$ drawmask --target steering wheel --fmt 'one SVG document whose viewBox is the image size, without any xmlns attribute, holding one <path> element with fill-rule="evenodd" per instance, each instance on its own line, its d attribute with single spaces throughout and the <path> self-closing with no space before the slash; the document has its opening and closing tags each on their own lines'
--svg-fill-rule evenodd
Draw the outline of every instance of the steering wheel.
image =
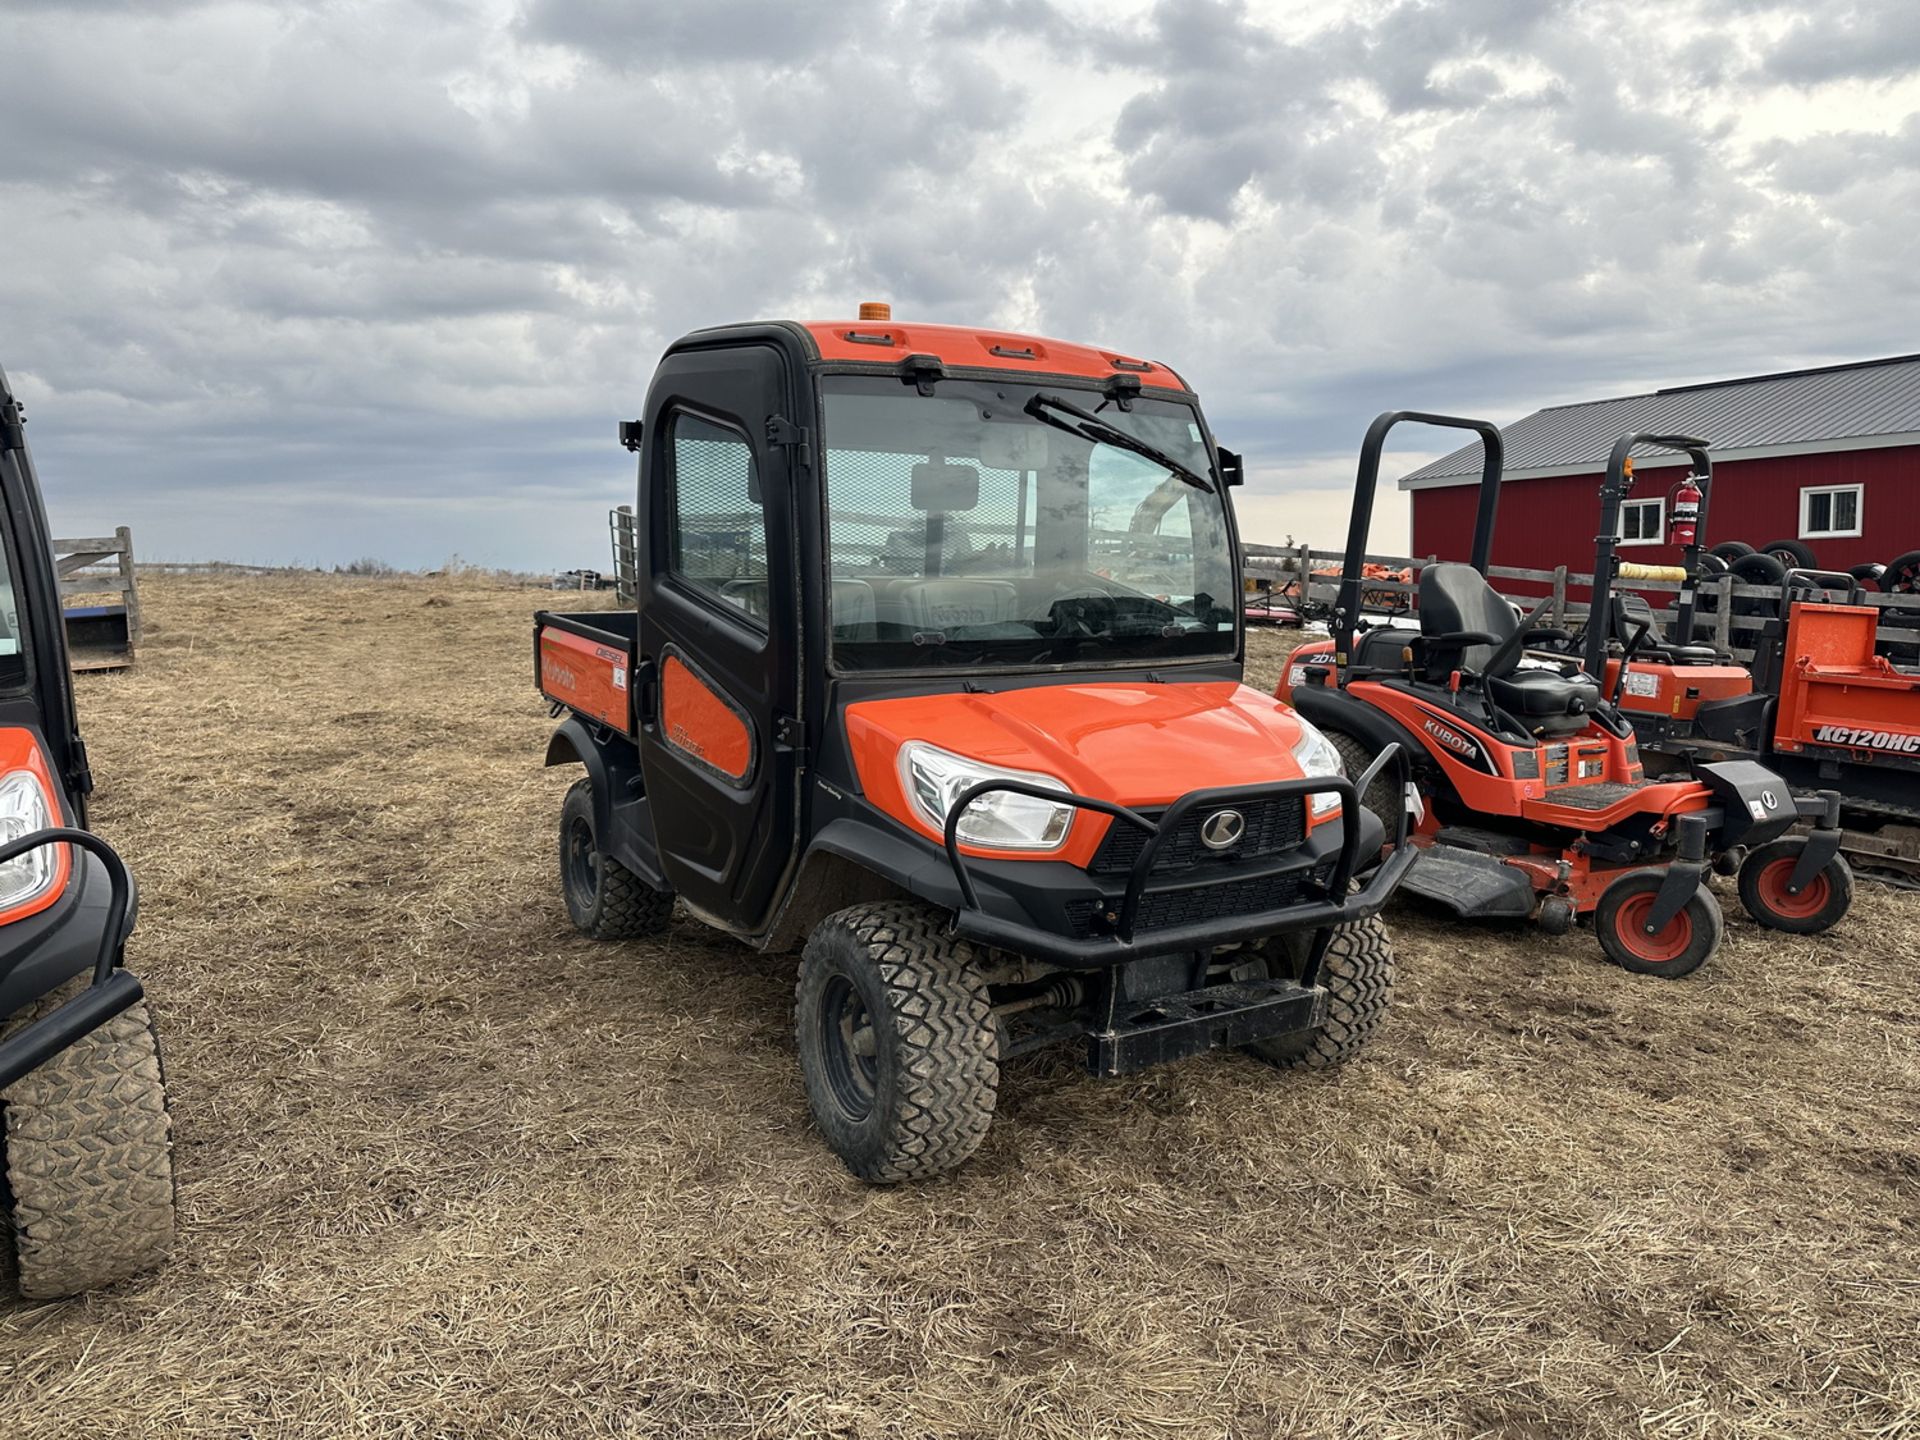
<svg viewBox="0 0 1920 1440">
<path fill-rule="evenodd" d="M 1541 600 L 1520 624 L 1518 628 L 1499 644 L 1480 671 L 1483 676 L 1492 677 L 1504 673 L 1506 668 L 1534 632 L 1534 626 L 1553 605 L 1553 597 L 1549 596 Z"/>
</svg>

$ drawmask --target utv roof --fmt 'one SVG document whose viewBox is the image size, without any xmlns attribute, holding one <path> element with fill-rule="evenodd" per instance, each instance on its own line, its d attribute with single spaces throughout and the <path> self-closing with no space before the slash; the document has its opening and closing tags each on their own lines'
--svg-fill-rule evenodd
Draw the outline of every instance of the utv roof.
<svg viewBox="0 0 1920 1440">
<path fill-rule="evenodd" d="M 802 322 L 802 326 L 823 361 L 892 364 L 909 355 L 926 354 L 955 369 L 988 369 L 1109 379 L 1117 375 L 1134 375 L 1144 387 L 1187 391 L 1186 382 L 1169 366 L 1106 348 L 1027 334 L 964 326 L 860 320 Z"/>
</svg>

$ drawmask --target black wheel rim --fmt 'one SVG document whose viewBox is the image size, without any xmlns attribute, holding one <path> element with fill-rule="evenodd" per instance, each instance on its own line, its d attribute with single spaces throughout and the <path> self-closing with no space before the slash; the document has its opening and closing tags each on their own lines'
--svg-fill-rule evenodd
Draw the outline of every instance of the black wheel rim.
<svg viewBox="0 0 1920 1440">
<path fill-rule="evenodd" d="M 568 887 L 583 910 L 590 910 L 597 899 L 600 876 L 600 861 L 590 825 L 583 819 L 576 819 L 568 826 L 565 851 L 565 876 Z"/>
<path fill-rule="evenodd" d="M 872 1112 L 877 1085 L 877 1040 L 871 1016 L 856 987 L 844 976 L 835 976 L 826 984 L 819 1011 L 820 1040 L 827 1078 L 837 1104 L 850 1119 L 861 1120 Z"/>
</svg>

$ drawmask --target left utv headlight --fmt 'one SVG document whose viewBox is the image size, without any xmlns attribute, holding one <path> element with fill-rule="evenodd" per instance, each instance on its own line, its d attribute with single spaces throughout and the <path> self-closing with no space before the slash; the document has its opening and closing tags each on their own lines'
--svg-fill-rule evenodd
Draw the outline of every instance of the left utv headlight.
<svg viewBox="0 0 1920 1440">
<path fill-rule="evenodd" d="M 918 814 L 943 835 L 948 815 L 962 793 L 973 786 L 989 780 L 1013 780 L 1065 793 L 1067 787 L 1053 776 L 988 766 L 917 740 L 902 745 L 898 763 L 902 786 Z M 996 791 L 977 797 L 965 810 L 957 827 L 957 838 L 970 845 L 1003 850 L 1050 851 L 1065 842 L 1075 813 L 1072 806 L 1012 792 Z"/>
<path fill-rule="evenodd" d="M 50 804 L 40 781 L 30 770 L 12 771 L 0 779 L 0 845 L 52 826 Z M 10 909 L 40 897 L 53 882 L 56 871 L 56 846 L 43 845 L 0 865 L 0 910 Z"/>
<path fill-rule="evenodd" d="M 1338 751 L 1322 732 L 1303 718 L 1295 715 L 1302 734 L 1291 750 L 1306 777 L 1344 776 L 1344 766 Z M 1341 804 L 1340 797 L 1331 791 L 1315 793 L 1310 798 L 1311 814 L 1317 818 L 1337 811 Z"/>
</svg>

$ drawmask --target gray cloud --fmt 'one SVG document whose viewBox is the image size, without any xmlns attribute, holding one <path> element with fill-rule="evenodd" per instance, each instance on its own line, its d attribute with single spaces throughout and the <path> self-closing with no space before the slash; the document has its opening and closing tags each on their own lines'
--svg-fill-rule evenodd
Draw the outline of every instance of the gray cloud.
<svg viewBox="0 0 1920 1440">
<path fill-rule="evenodd" d="M 437 561 L 452 549 L 497 564 L 592 563 L 604 510 L 632 484 L 610 426 L 636 406 L 659 346 L 692 326 L 762 314 L 829 314 L 888 297 L 903 315 L 1034 329 L 1156 354 L 1200 386 L 1218 431 L 1254 456 L 1260 523 L 1288 524 L 1277 478 L 1337 489 L 1369 414 L 1401 404 L 1515 415 L 1544 402 L 1909 347 L 1911 217 L 1920 201 L 1920 119 L 1887 109 L 1920 60 L 1907 8 L 1685 0 L 1652 11 L 1629 0 L 1385 0 L 1305 22 L 1290 8 L 1206 0 L 1131 9 L 1078 0 L 974 0 L 940 5 L 721 0 L 698 6 L 578 0 L 147 4 L 33 2 L 0 12 L 0 134 L 1 359 L 27 395 L 54 514 L 83 529 L 130 520 L 161 553 Z M 1767 128 L 1772 95 L 1824 121 Z"/>
</svg>

